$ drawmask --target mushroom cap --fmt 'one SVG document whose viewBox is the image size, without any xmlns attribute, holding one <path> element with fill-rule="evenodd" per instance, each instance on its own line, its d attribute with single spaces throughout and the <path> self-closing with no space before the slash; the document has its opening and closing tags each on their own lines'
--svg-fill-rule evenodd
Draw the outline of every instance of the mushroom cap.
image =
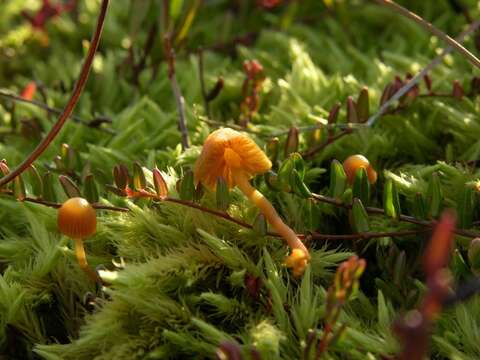
<svg viewBox="0 0 480 360">
<path fill-rule="evenodd" d="M 229 128 L 221 128 L 211 133 L 207 138 L 205 142 L 201 153 L 195 165 L 194 174 L 196 183 L 200 182 L 207 187 L 214 189 L 216 185 L 218 176 L 223 178 L 230 188 L 235 186 L 232 174 L 232 171 L 243 171 L 249 178 L 266 172 L 271 168 L 272 164 L 266 155 L 254 141 L 247 135 Z"/>
<path fill-rule="evenodd" d="M 369 161 L 365 156 L 357 154 L 358 155 L 351 155 L 344 161 L 343 166 L 349 183 L 353 184 L 357 170 L 361 168 L 365 169 L 369 183 L 374 184 L 377 180 L 377 174 L 376 172 L 369 162 Z"/>
<path fill-rule="evenodd" d="M 76 196 L 75 198 L 71 198 L 64 202 L 62 206 L 59 208 L 58 213 L 57 222 L 60 232 L 69 237 L 75 239 L 83 239 L 93 235 L 96 231 L 96 211 L 87 200 Z"/>
</svg>

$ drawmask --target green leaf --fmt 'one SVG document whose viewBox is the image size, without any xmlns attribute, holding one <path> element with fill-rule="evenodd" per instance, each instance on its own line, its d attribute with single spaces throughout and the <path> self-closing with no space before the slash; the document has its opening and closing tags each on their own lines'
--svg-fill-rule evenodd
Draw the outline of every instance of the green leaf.
<svg viewBox="0 0 480 360">
<path fill-rule="evenodd" d="M 265 216 L 261 213 L 259 213 L 255 218 L 253 225 L 253 230 L 258 234 L 262 236 L 264 236 L 267 234 L 268 230 L 268 225 Z"/>
<path fill-rule="evenodd" d="M 299 131 L 297 127 L 291 127 L 289 131 L 286 140 L 284 154 L 285 158 L 286 158 L 291 155 L 289 154 L 295 153 L 298 151 L 299 141 Z"/>
<path fill-rule="evenodd" d="M 397 218 L 401 213 L 398 191 L 397 192 L 396 183 L 391 179 L 387 179 L 384 189 L 383 200 L 384 210 L 386 215 L 393 218 Z"/>
<path fill-rule="evenodd" d="M 141 166 L 137 161 L 133 165 L 133 186 L 134 190 L 141 190 L 145 189 L 146 185 L 146 180 L 144 172 Z"/>
<path fill-rule="evenodd" d="M 352 218 L 354 230 L 358 233 L 363 233 L 369 231 L 369 224 L 368 215 L 363 205 L 361 200 L 357 198 L 354 198 L 352 208 Z"/>
<path fill-rule="evenodd" d="M 278 178 L 280 186 L 286 191 L 291 191 L 292 189 L 291 184 L 296 182 L 296 178 L 292 178 L 298 176 L 293 174 L 293 170 L 296 170 L 301 180 L 303 181 L 305 174 L 305 165 L 303 159 L 299 153 L 292 153 L 282 164 L 278 172 Z"/>
<path fill-rule="evenodd" d="M 455 250 L 452 256 L 451 267 L 456 279 L 463 278 L 464 278 L 470 274 L 470 270 L 465 261 L 461 253 L 458 249 L 455 249 Z"/>
<path fill-rule="evenodd" d="M 420 193 L 416 193 L 414 197 L 413 204 L 413 213 L 415 217 L 419 219 L 423 219 L 427 218 L 427 212 L 426 207 L 425 200 L 422 194 Z"/>
<path fill-rule="evenodd" d="M 31 186 L 32 194 L 33 195 L 37 197 L 41 197 L 43 193 L 43 181 L 39 173 L 34 165 L 30 165 L 30 166 L 28 170 L 28 182 Z"/>
<path fill-rule="evenodd" d="M 275 165 L 278 159 L 279 151 L 279 139 L 276 137 L 269 140 L 266 145 L 266 153 L 269 158 L 274 165 Z"/>
<path fill-rule="evenodd" d="M 76 152 L 72 147 L 67 144 L 62 144 L 62 148 L 61 155 L 65 169 L 71 171 L 75 169 L 76 169 L 78 162 L 78 156 Z"/>
<path fill-rule="evenodd" d="M 364 204 L 368 203 L 370 196 L 370 185 L 366 171 L 363 167 L 356 171 L 356 172 L 352 189 L 352 193 L 354 198 L 359 198 Z"/>
<path fill-rule="evenodd" d="M 470 243 L 468 250 L 468 256 L 469 262 L 473 272 L 476 274 L 480 274 L 480 238 L 474 238 Z"/>
<path fill-rule="evenodd" d="M 77 197 L 81 197 L 81 193 L 78 187 L 69 177 L 64 175 L 60 175 L 58 178 L 66 195 L 70 198 Z"/>
<path fill-rule="evenodd" d="M 351 96 L 348 96 L 347 101 L 347 121 L 350 123 L 358 123 L 359 121 L 358 113 L 357 109 L 357 105 Z"/>
<path fill-rule="evenodd" d="M 179 29 L 178 34 L 175 39 L 175 44 L 177 45 L 179 44 L 186 38 L 196 16 L 198 9 L 199 8 L 201 4 L 201 0 L 192 0 L 189 8 L 182 24 Z M 172 18 L 174 18 L 172 14 Z"/>
<path fill-rule="evenodd" d="M 216 189 L 216 205 L 219 210 L 226 211 L 228 208 L 230 204 L 230 194 L 228 186 L 224 178 L 223 177 L 219 177 L 217 178 Z"/>
<path fill-rule="evenodd" d="M 54 181 L 52 173 L 47 171 L 43 176 L 43 191 L 42 198 L 47 201 L 56 202 L 57 197 L 54 188 L 53 180 Z"/>
<path fill-rule="evenodd" d="M 310 198 L 312 194 L 301 178 L 300 175 L 296 169 L 293 169 L 291 178 L 291 182 L 290 184 L 292 189 L 295 194 L 301 197 L 306 198 Z"/>
<path fill-rule="evenodd" d="M 168 187 L 159 169 L 155 167 L 152 172 L 152 174 L 154 185 L 157 195 L 161 198 L 166 198 L 168 195 Z"/>
<path fill-rule="evenodd" d="M 22 178 L 20 174 L 19 176 L 15 177 L 13 181 L 13 191 L 15 198 L 19 201 L 24 201 L 26 197 L 26 192 L 24 183 Z"/>
<path fill-rule="evenodd" d="M 406 255 L 405 251 L 402 250 L 398 256 L 397 256 L 393 270 L 393 281 L 395 285 L 400 286 L 405 277 L 406 269 Z"/>
<path fill-rule="evenodd" d="M 127 184 L 129 184 L 130 180 L 130 177 L 128 169 L 125 165 L 116 165 L 113 169 L 113 177 L 116 187 L 122 190 L 126 188 Z"/>
<path fill-rule="evenodd" d="M 431 176 L 430 180 L 427 194 L 428 202 L 429 206 L 428 207 L 430 216 L 435 218 L 439 216 L 442 209 L 443 196 L 442 192 L 441 185 L 438 173 L 434 172 Z"/>
<path fill-rule="evenodd" d="M 85 176 L 84 184 L 84 188 L 83 191 L 85 199 L 90 203 L 97 203 L 99 200 L 99 196 L 98 189 L 96 183 L 92 174 Z"/>
<path fill-rule="evenodd" d="M 461 228 L 468 228 L 472 225 L 474 209 L 475 202 L 475 198 L 474 189 L 468 186 L 463 189 L 460 195 L 458 202 L 457 210 L 458 222 L 458 226 Z"/>
<path fill-rule="evenodd" d="M 278 175 L 274 172 L 273 171 L 269 171 L 264 174 L 264 176 L 265 182 L 270 189 L 276 191 L 278 191 L 282 189 L 282 188 L 278 179 Z"/>
<path fill-rule="evenodd" d="M 339 161 L 335 159 L 331 162 L 330 175 L 330 186 L 329 188 L 331 196 L 339 200 L 345 191 L 347 180 L 346 174 L 342 165 Z"/>
<path fill-rule="evenodd" d="M 368 120 L 370 111 L 369 110 L 369 92 L 367 87 L 363 87 L 361 91 L 357 100 L 357 109 L 358 119 L 360 123 L 364 122 Z"/>
<path fill-rule="evenodd" d="M 180 198 L 183 200 L 192 201 L 194 197 L 195 190 L 194 179 L 193 171 L 189 168 L 185 173 L 183 177 L 180 182 L 179 191 Z"/>
<path fill-rule="evenodd" d="M 169 10 L 170 12 L 170 16 L 174 22 L 178 17 L 179 17 L 182 11 L 183 6 L 184 2 L 183 0 L 171 0 L 170 2 L 170 6 Z"/>
</svg>

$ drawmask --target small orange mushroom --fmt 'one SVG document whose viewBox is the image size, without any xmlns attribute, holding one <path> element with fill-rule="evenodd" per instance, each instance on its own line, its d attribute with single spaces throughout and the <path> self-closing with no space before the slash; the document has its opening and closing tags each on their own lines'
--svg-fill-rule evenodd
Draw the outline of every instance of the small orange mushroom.
<svg viewBox="0 0 480 360">
<path fill-rule="evenodd" d="M 256 175 L 267 172 L 273 166 L 265 153 L 255 144 L 251 138 L 244 134 L 228 128 L 223 128 L 212 132 L 205 141 L 202 152 L 195 165 L 194 174 L 196 183 L 200 182 L 207 187 L 214 190 L 218 177 L 223 177 L 230 188 L 237 186 L 247 197 L 253 203 L 257 206 L 271 225 L 286 241 L 293 251 L 286 261 L 286 265 L 292 268 L 295 276 L 302 274 L 310 258 L 308 250 L 292 229 L 285 224 L 269 201 L 257 190 L 250 184 L 249 179 Z"/>
<path fill-rule="evenodd" d="M 343 166 L 349 183 L 353 184 L 355 177 L 357 171 L 362 168 L 366 171 L 369 182 L 373 185 L 377 180 L 377 173 L 371 165 L 366 157 L 362 155 L 351 155 L 344 161 Z"/>
<path fill-rule="evenodd" d="M 57 222 L 60 232 L 74 240 L 76 257 L 81 269 L 94 281 L 98 282 L 99 278 L 96 272 L 91 269 L 88 265 L 83 244 L 83 240 L 93 235 L 96 231 L 96 213 L 94 209 L 87 200 L 79 197 L 67 199 L 60 208 L 59 207 Z"/>
</svg>

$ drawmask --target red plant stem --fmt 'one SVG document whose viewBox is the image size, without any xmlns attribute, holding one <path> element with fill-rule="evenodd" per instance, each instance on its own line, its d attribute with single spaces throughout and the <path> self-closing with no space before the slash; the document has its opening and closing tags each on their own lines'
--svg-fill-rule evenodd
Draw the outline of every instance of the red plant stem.
<svg viewBox="0 0 480 360">
<path fill-rule="evenodd" d="M 8 174 L 0 179 L 0 186 L 4 186 L 28 169 L 33 162 L 44 152 L 55 138 L 70 116 L 79 99 L 88 78 L 95 54 L 98 48 L 107 11 L 109 2 L 109 0 L 102 0 L 101 9 L 94 34 L 78 80 L 71 96 L 63 112 L 48 134 L 25 160 L 12 171 Z"/>
<path fill-rule="evenodd" d="M 332 325 L 327 323 L 324 328 L 324 332 L 321 340 L 318 346 L 316 356 L 316 360 L 320 359 L 322 355 L 328 347 L 330 334 L 332 330 Z"/>
<path fill-rule="evenodd" d="M 322 150 L 327 146 L 352 132 L 352 129 L 346 129 L 336 135 L 328 138 L 328 140 L 322 144 L 319 145 L 302 153 L 302 156 L 307 159 L 310 158 L 317 153 Z"/>
<path fill-rule="evenodd" d="M 480 69 L 480 60 L 473 54 L 454 39 L 449 36 L 416 14 L 399 5 L 393 1 L 389 0 L 374 0 L 378 3 L 393 10 L 395 12 L 403 16 L 412 20 L 421 26 L 435 36 L 439 38 L 450 46 L 462 55 L 474 65 Z"/>
<path fill-rule="evenodd" d="M 338 200 L 337 199 L 318 194 L 312 194 L 312 199 L 346 209 L 352 209 L 352 204 L 343 203 Z M 418 219 L 414 217 L 406 215 L 399 215 L 398 220 L 430 228 L 434 227 L 438 222 L 435 220 L 424 220 Z M 472 238 L 480 237 L 480 233 L 475 232 L 463 229 L 455 229 L 454 232 L 458 235 L 467 237 Z M 365 207 L 366 212 L 372 214 L 385 215 L 384 210 L 380 208 L 370 207 Z"/>
<path fill-rule="evenodd" d="M 210 114 L 209 101 L 207 98 L 206 86 L 205 86 L 204 65 L 204 60 L 203 49 L 199 49 L 198 54 L 198 61 L 199 77 L 202 96 L 204 103 L 205 112 L 208 118 L 210 118 Z"/>
<path fill-rule="evenodd" d="M 8 93 L 0 90 L 0 97 L 10 100 L 14 102 L 20 102 L 29 104 L 35 106 L 44 110 L 48 113 L 52 114 L 56 114 L 58 115 L 62 114 L 62 110 L 57 108 L 51 107 L 44 103 L 36 100 L 29 100 L 21 97 L 12 93 Z M 83 119 L 75 114 L 71 114 L 70 117 L 74 121 L 86 126 L 91 127 L 91 122 Z M 99 127 L 94 128 L 111 134 L 115 133 L 112 130 Z M 97 120 L 99 118 L 95 118 L 91 121 Z"/>
<path fill-rule="evenodd" d="M 29 202 L 49 207 L 54 208 L 59 208 L 63 205 L 60 203 L 58 203 L 44 200 L 39 198 L 29 197 L 25 197 L 21 202 Z M 92 207 L 98 210 L 116 211 L 121 212 L 127 212 L 131 210 L 128 208 L 105 205 L 98 203 L 92 203 Z M 14 196 L 13 191 L 10 190 L 0 189 L 0 194 L 5 195 Z"/>
<path fill-rule="evenodd" d="M 179 204 L 188 207 L 193 208 L 212 215 L 222 218 L 226 220 L 234 223 L 245 228 L 252 229 L 253 226 L 240 220 L 238 220 L 230 216 L 228 213 L 212 209 L 207 208 L 189 201 L 182 200 L 168 197 L 163 199 L 158 200 Z M 267 235 L 272 236 L 280 236 L 277 234 L 272 232 L 268 232 Z"/>
<path fill-rule="evenodd" d="M 399 231 L 381 232 L 370 232 L 351 234 L 334 234 L 336 235 L 328 234 L 324 234 L 316 232 L 305 236 L 309 239 L 314 240 L 352 240 L 361 239 L 363 240 L 375 238 L 390 237 L 399 237 L 419 234 L 420 233 L 429 231 L 429 229 L 423 228 L 418 229 L 404 230 Z"/>
<path fill-rule="evenodd" d="M 178 114 L 178 128 L 181 134 L 181 138 L 182 152 L 189 148 L 189 137 L 185 109 L 185 101 L 179 86 L 176 76 L 176 59 L 174 50 L 171 46 L 171 33 L 165 37 L 164 41 L 165 55 L 167 57 L 168 69 L 168 76 L 174 96 L 176 103 Z"/>
</svg>

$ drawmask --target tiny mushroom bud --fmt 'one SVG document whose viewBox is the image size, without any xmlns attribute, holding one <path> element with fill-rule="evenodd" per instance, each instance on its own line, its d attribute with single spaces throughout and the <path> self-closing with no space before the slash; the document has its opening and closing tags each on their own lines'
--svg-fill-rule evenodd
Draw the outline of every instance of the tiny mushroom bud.
<svg viewBox="0 0 480 360">
<path fill-rule="evenodd" d="M 343 164 L 344 169 L 349 183 L 353 184 L 357 170 L 361 168 L 365 169 L 368 179 L 371 184 L 375 183 L 377 179 L 377 174 L 369 162 L 367 158 L 362 155 L 352 155 L 345 160 Z"/>
<path fill-rule="evenodd" d="M 75 252 L 79 265 L 86 274 L 95 281 L 99 280 L 98 276 L 88 265 L 83 244 L 83 240 L 93 235 L 96 231 L 96 213 L 94 209 L 87 200 L 79 197 L 69 199 L 59 208 L 57 222 L 60 232 L 74 240 L 75 244 Z"/>
<path fill-rule="evenodd" d="M 269 201 L 257 190 L 250 184 L 249 179 L 256 175 L 265 173 L 271 168 L 272 164 L 265 154 L 249 136 L 228 128 L 215 130 L 207 137 L 200 155 L 195 165 L 194 174 L 196 183 L 200 182 L 207 187 L 215 189 L 218 177 L 222 177 L 226 182 L 229 188 L 236 186 L 247 196 L 249 200 L 257 206 L 270 224 L 286 241 L 291 248 L 292 253 L 286 262 L 287 266 L 292 268 L 295 276 L 302 274 L 310 258 L 309 252 L 293 230 L 284 223 Z"/>
</svg>

